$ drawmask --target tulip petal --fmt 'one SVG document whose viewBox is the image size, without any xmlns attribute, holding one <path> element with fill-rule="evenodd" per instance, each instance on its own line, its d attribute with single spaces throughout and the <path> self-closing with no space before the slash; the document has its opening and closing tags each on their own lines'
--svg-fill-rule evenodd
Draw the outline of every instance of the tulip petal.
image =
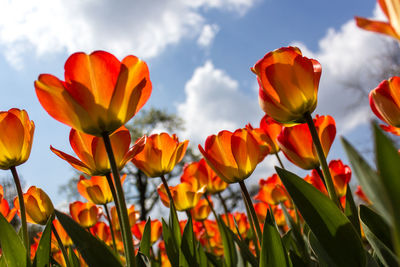
<svg viewBox="0 0 400 267">
<path fill-rule="evenodd" d="M 73 167 L 78 170 L 83 172 L 89 175 L 96 175 L 94 174 L 93 174 L 91 169 L 86 165 L 85 164 L 74 157 L 67 154 L 61 151 L 56 149 L 51 146 L 50 148 L 53 153 L 54 153 L 61 158 L 66 161 Z"/>
<path fill-rule="evenodd" d="M 360 17 L 355 17 L 356 22 L 357 26 L 365 30 L 366 30 L 379 33 L 388 35 L 393 37 L 397 39 L 399 39 L 399 37 L 389 23 L 372 20 Z"/>
</svg>

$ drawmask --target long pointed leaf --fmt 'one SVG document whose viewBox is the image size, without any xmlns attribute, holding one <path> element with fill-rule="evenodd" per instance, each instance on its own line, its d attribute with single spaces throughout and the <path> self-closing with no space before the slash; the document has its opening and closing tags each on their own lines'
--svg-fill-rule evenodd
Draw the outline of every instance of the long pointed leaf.
<svg viewBox="0 0 400 267">
<path fill-rule="evenodd" d="M 151 237 L 151 219 L 149 218 L 146 223 L 144 228 L 142 238 L 140 244 L 139 251 L 145 255 L 145 256 L 150 257 Z"/>
<path fill-rule="evenodd" d="M 173 267 L 174 266 L 179 266 L 179 250 L 176 243 L 175 244 L 175 240 L 173 237 L 172 231 L 168 225 L 162 217 L 162 233 L 163 239 L 165 243 L 166 252 L 170 261 Z"/>
<path fill-rule="evenodd" d="M 195 240 L 193 229 L 192 219 L 189 216 L 189 218 L 184 229 L 182 238 L 181 243 L 181 250 L 190 266 L 198 266 L 198 263 L 196 257 L 196 247 L 194 246 Z"/>
<path fill-rule="evenodd" d="M 359 220 L 358 214 L 358 210 L 355 204 L 351 190 L 349 186 L 348 186 L 346 194 L 346 201 L 345 210 L 344 212 L 347 217 L 353 225 L 353 226 L 357 232 L 357 234 L 361 237 L 360 221 Z"/>
<path fill-rule="evenodd" d="M 120 267 L 121 264 L 112 251 L 102 242 L 96 238 L 84 229 L 71 218 L 67 215 L 56 210 L 55 213 L 61 224 L 71 238 L 73 242 L 76 246 L 84 259 L 89 266 L 101 266 Z"/>
<path fill-rule="evenodd" d="M 52 222 L 55 216 L 51 216 L 48 220 L 48 221 L 44 230 L 41 236 L 36 253 L 34 260 L 34 266 L 49 266 L 50 262 L 51 244 L 51 232 Z"/>
<path fill-rule="evenodd" d="M 360 266 L 365 266 L 366 262 L 366 257 L 362 242 L 353 226 L 346 216 L 342 212 L 331 200 L 314 187 L 296 175 L 281 168 L 275 167 L 278 174 L 297 207 L 313 233 L 323 247 L 333 260 L 340 266 L 347 266 L 351 267 Z"/>
<path fill-rule="evenodd" d="M 227 266 L 233 266 L 231 267 L 237 266 L 238 259 L 234 242 L 232 238 L 227 229 L 228 229 L 223 220 L 222 220 L 220 216 L 217 220 L 219 229 L 223 244 L 224 252 L 224 259 Z"/>
</svg>

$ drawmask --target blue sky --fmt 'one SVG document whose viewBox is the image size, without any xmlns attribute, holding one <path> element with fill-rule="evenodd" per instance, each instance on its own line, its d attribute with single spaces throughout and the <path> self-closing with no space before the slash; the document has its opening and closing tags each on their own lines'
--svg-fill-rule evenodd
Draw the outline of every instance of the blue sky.
<svg viewBox="0 0 400 267">
<path fill-rule="evenodd" d="M 0 0 L 0 79 L 1 83 L 0 110 L 7 110 L 13 107 L 26 109 L 36 124 L 34 143 L 30 159 L 18 169 L 27 186 L 35 185 L 44 189 L 56 203 L 61 203 L 63 196 L 58 193 L 58 187 L 66 182 L 74 173 L 69 164 L 60 159 L 49 150 L 50 145 L 71 154 L 68 139 L 69 129 L 49 116 L 40 105 L 36 97 L 33 83 L 40 73 L 50 73 L 62 78 L 64 62 L 71 53 L 78 51 L 89 52 L 100 49 L 115 53 L 121 60 L 125 55 L 134 54 L 148 62 L 153 88 L 152 96 L 145 107 L 164 108 L 181 116 L 186 120 L 186 131 L 179 133 L 180 137 L 190 139 L 193 146 L 204 142 L 206 137 L 223 129 L 233 130 L 250 122 L 257 125 L 263 114 L 258 106 L 256 78 L 248 69 L 266 53 L 283 46 L 298 45 L 306 56 L 315 58 L 321 62 L 323 70 L 317 113 L 328 113 L 336 119 L 339 134 L 344 134 L 356 143 L 369 138 L 367 122 L 371 115 L 366 97 L 364 105 L 348 110 L 358 98 L 355 93 L 346 89 L 343 81 L 360 79 L 363 86 L 372 89 L 379 83 L 370 77 L 363 78 L 363 68 L 382 53 L 381 47 L 392 40 L 356 28 L 353 19 L 355 15 L 367 17 L 382 17 L 373 0 L 333 1 L 308 0 L 304 1 L 275 0 L 199 0 L 109 1 L 103 0 L 71 1 L 51 0 L 29 1 L 14 1 Z M 258 169 L 253 180 L 271 175 L 271 168 L 275 163 L 272 159 Z M 338 139 L 336 140 L 330 159 L 344 156 Z M 0 176 L 8 175 L 4 170 Z"/>
</svg>

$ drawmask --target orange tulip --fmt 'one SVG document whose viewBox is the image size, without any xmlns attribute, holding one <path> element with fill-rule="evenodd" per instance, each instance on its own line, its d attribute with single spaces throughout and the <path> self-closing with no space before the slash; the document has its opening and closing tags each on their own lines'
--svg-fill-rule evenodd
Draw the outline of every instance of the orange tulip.
<svg viewBox="0 0 400 267">
<path fill-rule="evenodd" d="M 66 247 L 68 247 L 72 245 L 73 243 L 71 239 L 65 230 L 62 226 L 60 222 L 58 220 L 54 220 L 53 223 L 53 225 L 59 236 L 61 240 L 63 245 Z M 54 242 L 58 244 L 56 240 L 56 238 L 53 233 L 52 236 L 52 240 L 54 240 Z"/>
<path fill-rule="evenodd" d="M 4 190 L 2 185 L 0 185 L 0 201 L 2 201 L 4 194 Z"/>
<path fill-rule="evenodd" d="M 386 16 L 388 18 L 389 22 L 376 21 L 364 18 L 359 17 L 355 17 L 356 22 L 358 27 L 362 28 L 362 29 L 388 35 L 399 40 L 400 40 L 400 2 L 397 0 L 378 0 L 378 3 Z"/>
<path fill-rule="evenodd" d="M 85 203 L 84 203 L 80 201 L 76 201 L 76 202 L 71 203 L 69 207 L 70 211 L 71 217 L 83 227 L 85 228 L 89 228 L 95 225 L 100 217 L 101 211 L 95 204 L 89 202 Z"/>
<path fill-rule="evenodd" d="M 50 217 L 54 214 L 54 207 L 50 199 L 46 193 L 41 189 L 34 186 L 31 186 L 25 194 L 23 194 L 24 203 L 26 208 L 26 216 L 27 222 L 37 224 L 45 225 Z M 19 217 L 20 215 L 20 209 L 19 200 L 17 196 L 14 200 L 14 206 L 17 210 Z"/>
<path fill-rule="evenodd" d="M 151 236 L 150 240 L 151 244 L 155 243 L 161 236 L 162 232 L 162 224 L 160 221 L 156 220 L 152 220 L 151 223 Z M 135 237 L 140 240 L 142 239 L 144 229 L 146 222 L 147 221 L 141 221 L 137 223 L 132 227 L 132 232 Z"/>
<path fill-rule="evenodd" d="M 142 151 L 133 157 L 132 161 L 135 165 L 138 168 L 142 171 L 149 177 L 158 177 L 168 173 L 172 171 L 176 164 L 178 164 L 183 158 L 186 151 L 187 147 L 189 141 L 180 142 L 175 134 L 171 136 L 165 132 L 160 134 L 154 134 L 148 137 Z"/>
<path fill-rule="evenodd" d="M 189 184 L 197 183 L 201 186 L 206 184 L 206 192 L 210 194 L 215 194 L 224 191 L 228 185 L 228 184 L 218 177 L 216 173 L 210 168 L 205 160 L 201 159 L 200 161 L 191 163 L 184 166 L 183 173 L 181 177 L 181 182 L 191 183 Z"/>
<path fill-rule="evenodd" d="M 284 202 L 290 198 L 280 179 L 277 174 L 273 174 L 272 176 L 265 180 L 261 179 L 259 182 L 260 186 L 260 189 L 258 193 L 254 198 L 255 199 L 266 203 L 272 205 L 276 205 L 282 202 Z"/>
<path fill-rule="evenodd" d="M 225 214 L 221 215 L 221 217 L 225 223 L 234 233 L 238 234 L 238 233 L 237 229 L 239 230 L 239 234 L 244 238 L 247 237 L 247 233 L 250 228 L 250 226 L 248 222 L 247 217 L 244 213 L 235 212 L 234 214 L 229 213 L 228 216 L 228 221 Z M 236 221 L 238 227 L 236 228 L 235 221 Z"/>
<path fill-rule="evenodd" d="M 14 208 L 10 209 L 9 205 L 6 199 L 1 199 L 0 202 L 0 214 L 1 214 L 5 217 L 8 222 L 11 222 L 13 218 L 14 218 L 17 211 L 16 208 Z"/>
<path fill-rule="evenodd" d="M 310 132 L 307 124 L 301 124 L 290 127 L 284 127 L 281 133 L 278 137 L 278 143 L 288 160 L 299 167 L 306 170 L 313 169 L 319 166 L 319 162 L 316 150 L 315 150 Z M 334 119 L 330 116 L 320 116 L 316 115 L 316 118 L 313 120 L 322 145 L 326 157 L 334 140 L 336 133 L 336 128 Z"/>
<path fill-rule="evenodd" d="M 152 88 L 146 63 L 133 56 L 127 56 L 121 62 L 111 54 L 103 51 L 96 51 L 88 55 L 81 52 L 72 54 L 65 63 L 65 82 L 49 74 L 41 74 L 35 84 L 36 94 L 43 108 L 55 119 L 79 131 L 89 134 L 100 136 L 105 133 L 110 134 L 130 120 L 142 107 L 147 101 L 150 96 Z"/>
<path fill-rule="evenodd" d="M 69 138 L 71 146 L 77 156 L 78 156 L 79 160 L 74 157 L 67 154 L 52 147 L 50 148 L 56 155 L 70 163 L 72 167 L 91 176 L 101 175 L 102 176 L 110 173 L 111 169 L 106 150 L 102 138 L 90 135 L 71 129 Z M 143 149 L 145 138 L 141 138 L 135 145 L 130 148 L 131 141 L 130 132 L 124 127 L 122 127 L 110 135 L 110 139 L 118 169 L 121 170 L 129 160 Z"/>
<path fill-rule="evenodd" d="M 372 203 L 369 199 L 365 194 L 360 185 L 358 185 L 356 190 L 355 193 L 359 198 L 369 205 L 373 204 Z"/>
<path fill-rule="evenodd" d="M 221 179 L 228 183 L 233 183 L 242 181 L 250 176 L 259 162 L 263 157 L 263 153 L 260 148 L 259 144 L 249 130 L 245 129 L 239 129 L 232 133 L 224 130 L 218 133 L 218 135 L 212 135 L 207 138 L 204 149 L 200 144 L 199 149 L 208 164 Z"/>
<path fill-rule="evenodd" d="M 170 186 L 169 189 L 170 189 L 175 206 L 176 210 L 181 211 L 189 210 L 195 207 L 204 193 L 206 188 L 206 186 L 197 187 L 187 183 L 181 183 L 173 187 Z M 157 189 L 158 192 L 163 203 L 166 207 L 169 207 L 170 202 L 164 186 L 163 184 L 160 184 Z"/>
<path fill-rule="evenodd" d="M 350 182 L 351 176 L 352 173 L 350 168 L 348 165 L 344 165 L 341 160 L 331 160 L 329 164 L 329 168 L 337 195 L 338 197 L 342 197 L 346 195 L 348 183 Z"/>
<path fill-rule="evenodd" d="M 253 203 L 255 211 L 258 219 L 260 223 L 264 223 L 266 218 L 267 213 L 269 209 L 269 204 L 268 204 L 264 202 L 259 202 L 254 204 Z"/>
<path fill-rule="evenodd" d="M 135 224 L 138 219 L 139 219 L 140 215 L 139 211 L 135 210 L 135 206 L 133 205 L 131 205 L 127 210 L 129 222 L 131 227 Z M 120 226 L 116 208 L 114 205 L 112 208 L 111 206 L 111 216 L 113 227 L 118 231 L 120 230 Z"/>
<path fill-rule="evenodd" d="M 191 209 L 191 213 L 192 217 L 195 221 L 204 221 L 209 215 L 211 211 L 211 208 L 205 198 L 199 200 L 195 207 Z M 209 198 L 210 203 L 212 203 L 211 198 Z"/>
<path fill-rule="evenodd" d="M 315 60 L 303 57 L 301 51 L 296 47 L 283 47 L 266 54 L 263 58 L 258 61 L 251 70 L 256 74 L 259 85 L 259 103 L 264 112 L 277 121 L 283 123 L 303 122 L 305 113 L 312 113 L 316 107 L 317 103 L 317 99 L 318 87 L 321 74 L 321 65 Z"/>
<path fill-rule="evenodd" d="M 387 80 L 382 81 L 378 86 L 378 87 L 371 91 L 369 95 L 370 106 L 375 115 L 380 119 L 390 125 L 389 126 L 381 125 L 383 129 L 397 135 L 400 135 L 400 77 L 395 76 Z"/>
<path fill-rule="evenodd" d="M 93 176 L 89 179 L 87 179 L 81 175 L 79 181 L 77 185 L 78 192 L 86 199 L 91 202 L 98 205 L 103 205 L 113 201 L 113 197 L 109 185 L 105 176 Z M 121 183 L 123 183 L 127 175 L 125 173 L 121 178 Z"/>
<path fill-rule="evenodd" d="M 209 220 L 205 220 L 204 222 L 205 230 L 200 240 L 200 242 L 207 247 L 209 251 L 211 251 L 214 255 L 221 256 L 222 256 L 224 252 L 223 247 L 222 240 L 217 223 L 216 222 L 216 221 Z"/>
<path fill-rule="evenodd" d="M 268 145 L 270 149 L 269 153 L 271 154 L 275 154 L 276 153 L 280 150 L 279 146 L 277 142 L 277 137 L 280 133 L 282 129 L 283 126 L 268 115 L 266 115 L 261 119 L 259 128 L 255 129 L 260 139 Z"/>
<path fill-rule="evenodd" d="M 0 112 L 0 168 L 5 170 L 15 166 L 25 163 L 29 157 L 31 150 L 35 126 L 33 121 L 30 121 L 26 111 L 14 108 L 7 111 Z"/>
<path fill-rule="evenodd" d="M 311 175 L 307 175 L 304 179 L 304 180 L 312 185 L 316 188 L 321 192 L 327 196 L 328 196 L 328 193 L 323 181 L 322 181 L 320 176 L 318 174 L 316 170 L 312 170 L 311 173 Z"/>
<path fill-rule="evenodd" d="M 112 243 L 112 239 L 111 232 L 109 227 L 106 223 L 102 222 L 97 222 L 94 226 L 90 228 L 90 232 L 104 242 L 109 245 Z"/>
</svg>

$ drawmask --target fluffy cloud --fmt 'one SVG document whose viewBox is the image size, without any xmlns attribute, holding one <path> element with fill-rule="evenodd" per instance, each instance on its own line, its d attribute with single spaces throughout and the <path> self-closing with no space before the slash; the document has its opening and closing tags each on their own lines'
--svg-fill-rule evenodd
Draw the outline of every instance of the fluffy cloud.
<svg viewBox="0 0 400 267">
<path fill-rule="evenodd" d="M 212 43 L 215 37 L 219 30 L 219 29 L 218 25 L 214 24 L 212 25 L 206 24 L 208 25 L 204 25 L 200 35 L 198 39 L 197 40 L 197 44 L 202 47 L 209 47 Z"/>
<path fill-rule="evenodd" d="M 202 13 L 209 9 L 217 9 L 221 11 L 229 11 L 241 15 L 251 8 L 256 0 L 197 0 L 193 1 L 159 0 L 148 1 L 144 0 L 136 1 L 87 0 L 83 1 L 77 0 L 66 1 L 58 0 L 40 0 L 36 1 L 23 0 L 19 1 L 1 1 L 0 18 L 0 43 L 3 47 L 4 55 L 15 67 L 21 63 L 21 56 L 29 50 L 40 56 L 44 53 L 66 51 L 70 53 L 78 50 L 89 51 L 96 49 L 106 49 L 120 56 L 133 52 L 142 57 L 147 58 L 155 56 L 164 50 L 168 45 L 177 43 L 184 37 L 195 38 L 201 34 L 204 26 L 207 22 Z M 209 36 L 216 33 L 214 29 Z"/>
</svg>

